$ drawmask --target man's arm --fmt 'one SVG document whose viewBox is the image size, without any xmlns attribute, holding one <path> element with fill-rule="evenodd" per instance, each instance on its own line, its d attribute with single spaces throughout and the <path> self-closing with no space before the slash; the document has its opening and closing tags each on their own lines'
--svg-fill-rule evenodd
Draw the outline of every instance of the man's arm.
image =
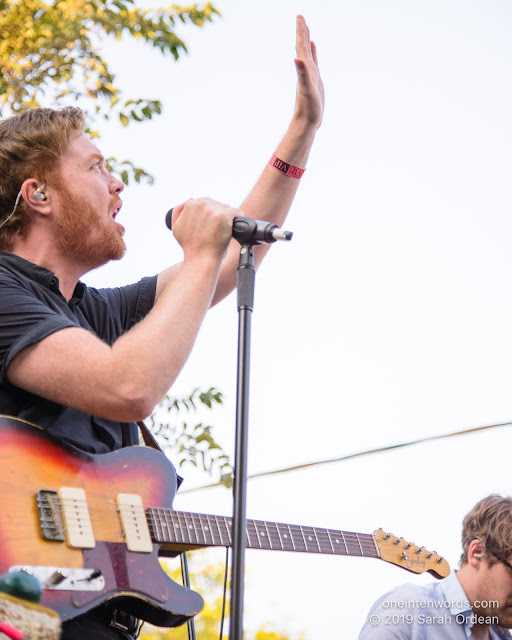
<svg viewBox="0 0 512 640">
<path fill-rule="evenodd" d="M 78 328 L 66 328 L 52 334 L 16 355 L 8 368 L 7 377 L 12 384 L 63 405 L 118 421 L 134 421 L 148 416 L 173 383 L 188 357 L 207 309 L 230 292 L 235 284 L 239 247 L 238 243 L 230 242 L 233 216 L 243 215 L 241 211 L 204 198 L 189 201 L 175 208 L 173 218 L 173 231 L 184 252 L 184 262 L 163 272 L 158 279 L 155 305 L 145 319 L 110 346 L 88 331 Z M 323 89 L 316 61 L 316 53 L 303 18 L 299 17 L 297 23 L 297 60 L 298 82 L 296 106 L 292 122 L 275 154 L 283 160 L 301 168 L 305 165 L 314 136 L 323 115 Z M 298 180 L 283 175 L 269 165 L 244 203 L 243 214 L 272 221 L 279 225 L 283 223 L 297 189 Z M 255 263 L 259 264 L 266 248 L 259 246 L 255 252 Z"/>
<path fill-rule="evenodd" d="M 87 330 L 73 327 L 59 330 L 33 345 L 24 349 L 14 357 L 7 371 L 7 377 L 12 384 L 60 404 L 78 409 L 88 413 L 123 422 L 133 421 L 147 417 L 173 383 L 188 357 L 205 314 L 211 303 L 222 261 L 231 236 L 232 220 L 240 211 L 209 200 L 193 210 L 186 206 L 178 207 L 175 218 L 174 232 L 184 251 L 184 261 L 176 269 L 173 279 L 163 291 L 150 313 L 139 323 L 110 346 Z"/>
<path fill-rule="evenodd" d="M 297 57 L 295 61 L 298 79 L 295 107 L 291 123 L 283 139 L 275 151 L 275 155 L 285 162 L 300 168 L 305 168 L 316 132 L 322 121 L 324 106 L 324 89 L 319 71 L 315 44 L 310 39 L 309 30 L 303 17 L 298 15 L 296 30 L 296 49 Z M 267 164 L 256 184 L 240 207 L 242 214 L 248 217 L 275 223 L 280 227 L 284 224 L 299 185 L 300 180 L 285 175 Z M 236 270 L 238 265 L 240 246 L 238 242 L 233 239 L 221 267 L 212 305 L 216 304 L 230 293 L 236 285 Z M 177 266 L 166 269 L 159 275 L 157 287 L 157 298 L 177 272 Z M 254 247 L 255 266 L 259 265 L 269 248 L 269 244 Z M 190 200 L 189 205 L 194 206 L 199 201 Z"/>
</svg>

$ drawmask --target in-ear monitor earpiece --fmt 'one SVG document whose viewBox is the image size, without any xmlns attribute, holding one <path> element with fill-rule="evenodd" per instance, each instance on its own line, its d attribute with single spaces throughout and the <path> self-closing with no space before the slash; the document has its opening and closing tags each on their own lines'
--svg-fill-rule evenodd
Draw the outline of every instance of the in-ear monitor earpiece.
<svg viewBox="0 0 512 640">
<path fill-rule="evenodd" d="M 42 186 L 37 188 L 34 192 L 33 195 L 33 199 L 39 201 L 45 201 L 46 199 L 46 195 L 44 191 L 41 190 L 45 187 L 44 186 L 43 184 Z"/>
</svg>

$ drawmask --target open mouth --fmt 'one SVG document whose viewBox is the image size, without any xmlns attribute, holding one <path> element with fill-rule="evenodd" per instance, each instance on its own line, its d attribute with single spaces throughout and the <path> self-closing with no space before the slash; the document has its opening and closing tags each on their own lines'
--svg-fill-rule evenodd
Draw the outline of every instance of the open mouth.
<svg viewBox="0 0 512 640">
<path fill-rule="evenodd" d="M 122 207 L 122 202 L 120 202 L 115 209 L 112 215 L 113 219 L 115 220 L 115 219 Z"/>
</svg>

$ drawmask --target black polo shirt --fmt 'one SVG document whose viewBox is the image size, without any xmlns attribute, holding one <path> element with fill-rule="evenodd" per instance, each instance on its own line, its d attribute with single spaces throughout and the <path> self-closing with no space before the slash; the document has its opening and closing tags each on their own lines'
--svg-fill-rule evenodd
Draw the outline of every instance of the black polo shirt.
<svg viewBox="0 0 512 640">
<path fill-rule="evenodd" d="M 68 327 L 81 327 L 91 331 L 110 345 L 145 316 L 154 304 L 157 277 L 145 278 L 136 284 L 112 289 L 95 289 L 79 282 L 68 305 L 60 292 L 58 279 L 52 272 L 6 251 L 0 251 L 0 413 L 15 416 L 37 424 L 55 436 L 89 453 L 104 453 L 138 443 L 138 431 L 135 423 L 119 423 L 63 406 L 21 389 L 9 383 L 6 372 L 14 357 L 25 348 L 38 342 L 55 332 Z"/>
</svg>

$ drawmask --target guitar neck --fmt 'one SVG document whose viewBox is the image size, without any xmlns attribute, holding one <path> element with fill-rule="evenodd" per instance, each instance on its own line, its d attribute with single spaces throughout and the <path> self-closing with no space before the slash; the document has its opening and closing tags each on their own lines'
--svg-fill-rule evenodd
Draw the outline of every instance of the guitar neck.
<svg viewBox="0 0 512 640">
<path fill-rule="evenodd" d="M 257 549 L 319 553 L 323 554 L 379 558 L 380 554 L 373 535 L 314 527 L 253 520 L 247 520 L 246 537 L 246 547 Z M 231 547 L 233 539 L 231 518 L 219 516 L 182 512 L 165 509 L 149 508 L 146 513 L 153 541 L 162 545 L 174 545 L 190 548 L 212 546 Z"/>
</svg>

